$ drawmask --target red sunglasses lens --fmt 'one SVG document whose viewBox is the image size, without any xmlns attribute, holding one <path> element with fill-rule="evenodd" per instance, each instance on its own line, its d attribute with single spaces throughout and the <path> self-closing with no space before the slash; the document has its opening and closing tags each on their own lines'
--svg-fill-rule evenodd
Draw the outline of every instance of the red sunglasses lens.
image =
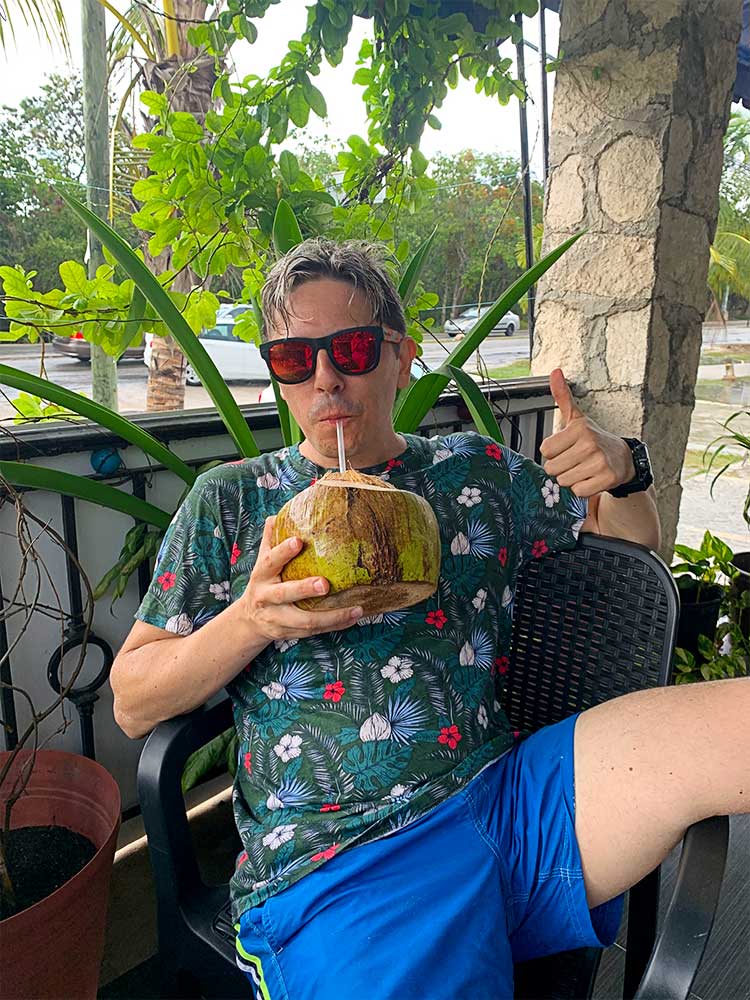
<svg viewBox="0 0 750 1000">
<path fill-rule="evenodd" d="M 312 348 L 309 344 L 279 341 L 273 344 L 269 353 L 269 364 L 273 373 L 277 378 L 291 382 L 304 380 L 312 372 L 313 358 Z"/>
<path fill-rule="evenodd" d="M 374 367 L 377 361 L 377 337 L 372 331 L 362 330 L 356 330 L 334 336 L 331 343 L 331 354 L 335 364 L 342 371 L 352 373 L 362 373 Z"/>
</svg>

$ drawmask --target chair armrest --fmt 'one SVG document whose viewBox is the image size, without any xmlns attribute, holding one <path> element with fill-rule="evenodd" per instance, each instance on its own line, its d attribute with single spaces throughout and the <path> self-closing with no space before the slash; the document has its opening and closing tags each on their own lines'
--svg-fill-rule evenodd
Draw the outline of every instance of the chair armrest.
<svg viewBox="0 0 750 1000">
<path fill-rule="evenodd" d="M 151 733 L 140 755 L 137 779 L 138 795 L 146 831 L 160 906 L 177 906 L 182 898 L 203 886 L 190 835 L 181 783 L 182 775 L 188 756 L 233 724 L 230 699 L 226 699 L 208 710 L 203 709 L 160 723 Z"/>
<path fill-rule="evenodd" d="M 675 887 L 649 962 L 635 996 L 635 1000 L 686 1000 L 704 954 L 715 918 L 727 856 L 729 829 L 728 816 L 708 818 L 690 827 L 684 838 Z"/>
</svg>

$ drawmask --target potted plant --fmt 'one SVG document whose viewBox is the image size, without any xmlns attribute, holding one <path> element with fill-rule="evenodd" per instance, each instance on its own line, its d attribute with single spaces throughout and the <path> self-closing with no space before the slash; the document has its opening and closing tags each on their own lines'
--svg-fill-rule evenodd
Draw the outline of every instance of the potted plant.
<svg viewBox="0 0 750 1000">
<path fill-rule="evenodd" d="M 699 550 L 685 545 L 675 545 L 675 553 L 681 560 L 671 566 L 679 590 L 681 607 L 678 626 L 676 645 L 696 657 L 700 656 L 699 637 L 704 635 L 711 643 L 715 637 L 720 610 L 728 586 L 736 571 L 732 565 L 733 551 L 722 541 L 706 530 Z"/>
<path fill-rule="evenodd" d="M 43 747 L 39 726 L 60 719 L 56 734 L 68 726 L 63 706 L 84 663 L 93 607 L 91 587 L 78 566 L 89 595 L 82 621 L 72 622 L 80 652 L 77 665 L 65 683 L 61 683 L 48 704 L 40 708 L 22 691 L 32 718 L 16 740 L 12 726 L 5 727 L 15 745 L 0 754 L 0 951 L 2 958 L 0 997 L 9 998 L 96 997 L 103 948 L 110 877 L 121 811 L 119 787 L 103 766 L 81 755 Z M 71 560 L 75 558 L 58 534 L 26 509 L 22 497 L 0 473 L 0 504 L 14 503 L 20 559 L 19 577 L 11 600 L 0 611 L 3 619 L 20 610 L 24 616 L 15 642 L 20 641 L 38 607 L 37 573 L 50 578 L 38 541 L 43 536 L 60 546 Z M 58 613 L 61 624 L 60 655 L 70 648 L 71 628 L 64 628 L 67 616 L 58 600 L 58 608 L 43 608 Z"/>
</svg>

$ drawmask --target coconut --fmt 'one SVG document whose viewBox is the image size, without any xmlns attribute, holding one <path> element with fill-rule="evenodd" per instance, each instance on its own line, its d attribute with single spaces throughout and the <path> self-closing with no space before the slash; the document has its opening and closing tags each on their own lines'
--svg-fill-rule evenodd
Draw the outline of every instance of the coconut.
<svg viewBox="0 0 750 1000">
<path fill-rule="evenodd" d="M 440 539 L 437 521 L 431 506 L 421 496 L 399 489 L 381 479 L 351 470 L 345 472 L 330 472 L 284 505 L 277 515 L 273 542 L 278 544 L 290 537 L 299 537 L 304 543 L 300 553 L 283 568 L 282 579 L 286 581 L 322 576 L 330 582 L 327 595 L 302 600 L 296 603 L 303 609 L 327 610 L 361 605 L 367 616 L 410 606 L 429 598 L 436 590 L 440 569 Z"/>
</svg>

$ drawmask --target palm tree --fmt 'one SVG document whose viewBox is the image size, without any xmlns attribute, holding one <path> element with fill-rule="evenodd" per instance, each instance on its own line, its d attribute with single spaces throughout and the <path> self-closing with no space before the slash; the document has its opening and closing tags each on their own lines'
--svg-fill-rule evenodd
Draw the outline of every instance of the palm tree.
<svg viewBox="0 0 750 1000">
<path fill-rule="evenodd" d="M 708 282 L 713 301 L 713 306 L 724 323 L 726 323 L 726 303 L 730 292 L 750 300 L 750 221 L 723 198 L 721 198 L 716 232 L 710 251 Z"/>
<path fill-rule="evenodd" d="M 34 26 L 39 37 L 44 37 L 50 45 L 57 41 L 67 53 L 69 48 L 67 30 L 61 0 L 0 0 L 0 49 L 6 50 L 8 35 L 15 39 L 15 27 L 21 20 L 27 26 Z"/>
</svg>

